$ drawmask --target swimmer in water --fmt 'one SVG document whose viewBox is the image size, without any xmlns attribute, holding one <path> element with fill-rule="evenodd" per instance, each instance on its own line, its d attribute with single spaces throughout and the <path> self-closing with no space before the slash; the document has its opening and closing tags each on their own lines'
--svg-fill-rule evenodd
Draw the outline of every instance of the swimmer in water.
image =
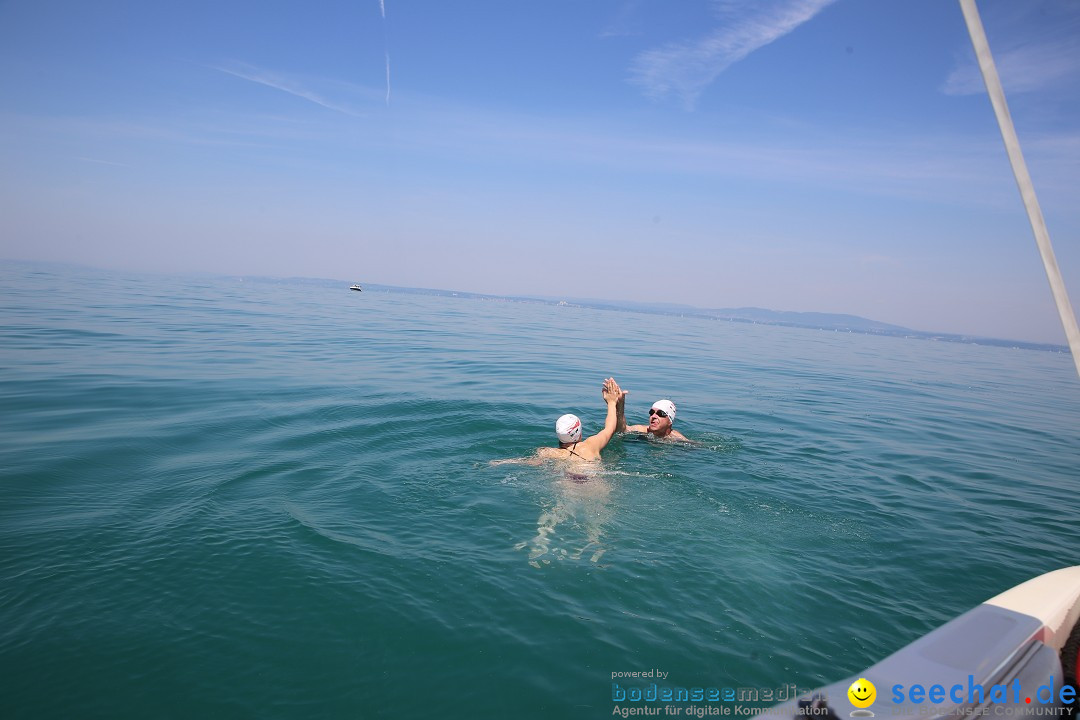
<svg viewBox="0 0 1080 720">
<path fill-rule="evenodd" d="M 690 442 L 683 434 L 673 428 L 673 424 L 676 414 L 676 406 L 671 400 L 663 399 L 656 401 L 652 406 L 649 412 L 649 425 L 626 426 L 624 405 L 625 391 L 617 404 L 617 431 L 646 433 L 653 437 Z"/>
<path fill-rule="evenodd" d="M 602 396 L 607 407 L 604 429 L 592 436 L 582 440 L 582 425 L 580 419 L 574 414 L 565 414 L 556 421 L 555 429 L 559 442 L 559 447 L 541 447 L 530 457 L 491 461 L 491 465 L 514 463 L 538 465 L 547 460 L 562 460 L 576 463 L 600 460 L 600 454 L 615 433 L 617 422 L 616 405 L 625 395 L 613 378 L 607 378 L 602 389 Z"/>
</svg>

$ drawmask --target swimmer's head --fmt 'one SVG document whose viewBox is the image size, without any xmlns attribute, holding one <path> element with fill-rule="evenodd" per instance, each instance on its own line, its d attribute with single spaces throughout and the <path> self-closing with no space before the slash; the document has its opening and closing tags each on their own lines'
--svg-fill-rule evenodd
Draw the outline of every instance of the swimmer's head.
<svg viewBox="0 0 1080 720">
<path fill-rule="evenodd" d="M 648 431 L 659 437 L 664 437 L 671 432 L 673 423 L 675 416 L 675 404 L 666 398 L 655 402 L 649 411 L 649 418 Z"/>
<path fill-rule="evenodd" d="M 653 416 L 658 415 L 662 418 L 667 417 L 673 424 L 676 414 L 676 405 L 671 401 L 666 399 L 662 399 L 655 402 L 650 409 L 650 420 Z"/>
<path fill-rule="evenodd" d="M 576 443 L 581 440 L 582 430 L 581 421 L 576 415 L 570 414 L 565 414 L 556 421 L 555 428 L 560 443 Z"/>
</svg>

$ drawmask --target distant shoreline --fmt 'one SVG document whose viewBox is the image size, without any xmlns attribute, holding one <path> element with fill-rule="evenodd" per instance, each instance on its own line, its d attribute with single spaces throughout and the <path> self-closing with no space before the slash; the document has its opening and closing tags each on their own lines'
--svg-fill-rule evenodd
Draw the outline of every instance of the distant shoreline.
<svg viewBox="0 0 1080 720">
<path fill-rule="evenodd" d="M 381 285 L 361 282 L 365 290 L 510 302 L 517 302 L 684 317 L 693 317 L 742 323 L 862 334 L 1052 352 L 1069 353 L 1067 345 L 1002 339 L 960 334 L 926 332 L 880 322 L 852 315 L 809 312 L 779 311 L 750 307 L 744 308 L 708 309 L 676 304 L 654 304 L 590 299 L 493 295 L 461 291 Z M 340 280 L 308 278 L 276 278 L 243 276 L 249 280 L 276 283 L 290 283 L 348 287 L 350 283 Z"/>
<path fill-rule="evenodd" d="M 659 304 L 575 298 L 491 295 L 474 292 L 361 283 L 365 290 L 510 302 L 517 302 L 682 317 L 692 317 L 741 323 L 861 334 L 1064 353 L 1070 353 L 1067 345 L 992 338 L 962 334 L 928 332 L 880 322 L 853 315 L 809 312 L 777 311 L 753 307 L 710 309 L 678 304 Z M 166 273 L 147 271 L 130 271 L 142 274 L 217 277 L 275 284 L 290 284 L 348 288 L 352 282 L 329 278 L 285 277 L 188 272 Z M 127 272 L 73 263 L 0 258 L 0 262 L 30 266 L 82 268 L 107 272 Z"/>
</svg>

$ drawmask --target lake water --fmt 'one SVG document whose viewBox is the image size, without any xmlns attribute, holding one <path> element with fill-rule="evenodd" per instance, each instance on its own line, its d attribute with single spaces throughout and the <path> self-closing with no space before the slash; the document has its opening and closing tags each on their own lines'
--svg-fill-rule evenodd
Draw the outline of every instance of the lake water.
<svg viewBox="0 0 1080 720">
<path fill-rule="evenodd" d="M 278 717 L 610 718 L 613 673 L 661 670 L 670 686 L 810 688 L 855 673 L 954 616 L 1033 575 L 1080 562 L 1080 384 L 1065 354 L 525 303 L 347 289 L 347 285 L 148 275 L 8 262 L 0 269 L 0 717 Z M 574 411 L 590 435 L 602 426 L 601 382 L 611 374 L 627 389 L 630 422 L 644 422 L 651 402 L 665 396 L 678 403 L 677 428 L 700 444 L 694 448 L 619 435 L 587 483 L 569 482 L 558 468 L 487 464 L 554 444 L 553 420 Z"/>
</svg>

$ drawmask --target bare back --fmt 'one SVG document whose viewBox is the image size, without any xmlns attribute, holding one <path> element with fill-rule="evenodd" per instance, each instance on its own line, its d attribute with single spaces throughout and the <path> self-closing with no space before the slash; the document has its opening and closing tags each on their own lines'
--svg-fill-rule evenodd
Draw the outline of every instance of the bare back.
<svg viewBox="0 0 1080 720">
<path fill-rule="evenodd" d="M 571 446 L 555 448 L 549 447 L 542 447 L 537 450 L 537 456 L 544 459 L 554 459 L 578 463 L 585 462 L 593 462 L 600 459 L 600 452 L 590 442 L 591 438 Z"/>
</svg>

